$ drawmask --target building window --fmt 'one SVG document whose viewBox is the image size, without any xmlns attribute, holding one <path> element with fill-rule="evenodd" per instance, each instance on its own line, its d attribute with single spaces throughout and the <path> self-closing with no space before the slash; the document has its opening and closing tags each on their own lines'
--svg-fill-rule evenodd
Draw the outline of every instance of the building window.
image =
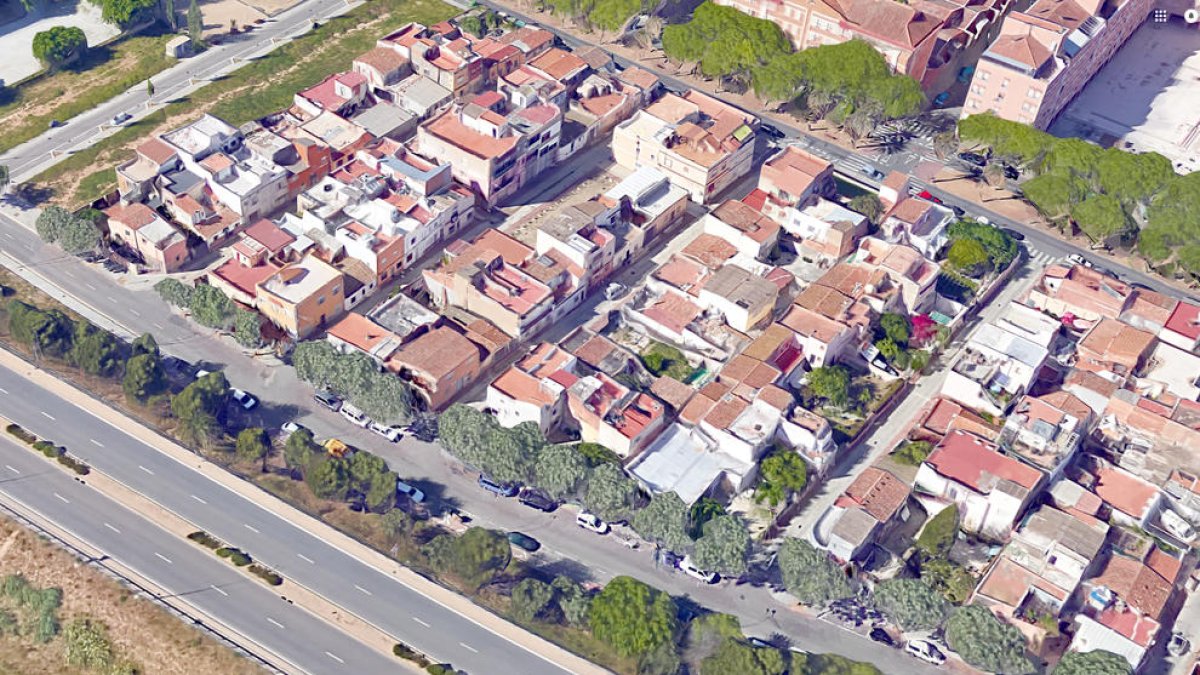
<svg viewBox="0 0 1200 675">
<path fill-rule="evenodd" d="M 1037 100 L 1040 96 L 1040 91 L 1036 89 L 1030 88 L 1027 92 L 1027 96 L 1032 99 Z"/>
<path fill-rule="evenodd" d="M 979 71 L 978 74 L 979 79 L 983 81 L 988 81 L 990 74 L 986 71 Z"/>
<path fill-rule="evenodd" d="M 1009 78 L 1005 78 L 1001 81 L 1000 86 L 1002 88 L 1006 88 L 1011 80 Z"/>
</svg>

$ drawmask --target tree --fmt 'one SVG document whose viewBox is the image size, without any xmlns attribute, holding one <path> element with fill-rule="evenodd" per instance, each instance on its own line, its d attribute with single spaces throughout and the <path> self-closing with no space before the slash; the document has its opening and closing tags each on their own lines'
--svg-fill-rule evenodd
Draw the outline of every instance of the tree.
<svg viewBox="0 0 1200 675">
<path fill-rule="evenodd" d="M 796 452 L 785 449 L 778 449 L 760 462 L 759 479 L 755 491 L 755 502 L 766 503 L 774 507 L 787 500 L 790 494 L 802 491 L 807 483 L 807 466 Z"/>
<path fill-rule="evenodd" d="M 1055 675 L 1129 675 L 1132 671 L 1127 660 L 1118 654 L 1104 650 L 1097 650 L 1088 652 L 1069 651 L 1062 658 L 1052 672 Z"/>
<path fill-rule="evenodd" d="M 687 518 L 688 508 L 673 490 L 654 494 L 646 507 L 635 512 L 631 523 L 634 530 L 645 539 L 677 552 L 687 551 L 693 541 L 687 533 Z"/>
<path fill-rule="evenodd" d="M 741 675 L 782 675 L 788 672 L 787 663 L 781 651 L 775 648 L 753 646 L 734 639 L 727 639 L 712 655 L 702 661 L 700 671 L 701 675 L 726 675 L 734 673 Z"/>
<path fill-rule="evenodd" d="M 579 451 L 587 461 L 589 466 L 593 468 L 604 463 L 619 464 L 622 462 L 615 452 L 608 448 L 597 443 L 585 442 L 580 442 L 576 446 Z"/>
<path fill-rule="evenodd" d="M 124 379 L 122 384 L 124 393 L 128 399 L 143 403 L 167 390 L 167 382 L 158 358 L 155 354 L 142 353 L 134 356 L 126 363 Z"/>
<path fill-rule="evenodd" d="M 496 574 L 507 567 L 511 558 L 511 546 L 504 533 L 473 526 L 460 536 L 440 535 L 424 546 L 422 550 L 435 568 L 446 571 L 469 586 L 472 591 L 490 582 Z"/>
<path fill-rule="evenodd" d="M 555 603 L 559 608 L 565 621 L 570 625 L 576 627 L 587 627 L 589 623 L 592 597 L 575 581 L 564 575 L 559 575 L 552 581 L 551 585 L 555 591 Z"/>
<path fill-rule="evenodd" d="M 102 10 L 102 17 L 105 21 L 122 27 L 126 27 L 137 23 L 153 11 L 158 3 L 158 0 L 98 0 Z"/>
<path fill-rule="evenodd" d="M 165 302 L 180 308 L 189 308 L 194 290 L 192 287 L 186 285 L 174 278 L 166 278 L 155 284 L 154 289 Z M 299 351 L 299 345 L 296 350 Z"/>
<path fill-rule="evenodd" d="M 527 623 L 539 618 L 551 604 L 555 595 L 555 590 L 548 584 L 535 578 L 524 578 L 514 587 L 511 594 L 511 611 L 518 621 Z"/>
<path fill-rule="evenodd" d="M 155 92 L 155 88 L 151 79 L 146 79 L 146 92 L 148 97 L 152 97 Z"/>
<path fill-rule="evenodd" d="M 883 204 L 875 193 L 863 193 L 850 199 L 848 205 L 850 209 L 861 214 L 866 217 L 869 222 L 874 225 L 878 225 L 884 212 Z"/>
<path fill-rule="evenodd" d="M 611 580 L 591 602 L 590 623 L 593 634 L 623 656 L 635 656 L 648 653 L 661 644 L 673 640 L 677 626 L 677 612 L 674 603 L 668 595 L 628 576 L 620 576 Z"/>
<path fill-rule="evenodd" d="M 636 484 L 626 476 L 620 467 L 612 464 L 604 464 L 593 470 L 584 500 L 586 508 L 604 520 L 615 521 L 627 517 L 633 507 L 637 492 Z"/>
<path fill-rule="evenodd" d="M 367 486 L 362 499 L 370 512 L 387 512 L 394 506 L 397 490 L 398 475 L 392 471 L 386 471 L 375 476 Z"/>
<path fill-rule="evenodd" d="M 72 254 L 78 254 L 96 249 L 100 242 L 101 235 L 99 230 L 93 222 L 82 218 L 72 217 L 62 230 L 57 243 L 66 252 Z"/>
<path fill-rule="evenodd" d="M 961 238 L 953 241 L 947 253 L 947 260 L 953 268 L 969 276 L 979 276 L 985 271 L 989 258 L 982 244 L 973 238 Z"/>
<path fill-rule="evenodd" d="M 270 451 L 270 441 L 264 429 L 255 427 L 249 427 L 241 430 L 237 436 L 235 445 L 237 457 L 245 463 L 262 461 L 262 470 L 266 472 L 266 461 Z"/>
<path fill-rule="evenodd" d="M 73 27 L 56 26 L 44 31 L 38 32 L 33 38 L 32 51 L 35 58 L 46 67 L 53 70 L 68 65 L 78 59 L 87 49 L 87 38 L 81 28 Z"/>
<path fill-rule="evenodd" d="M 283 458 L 288 467 L 294 470 L 306 471 L 314 458 L 323 452 L 321 447 L 315 442 L 311 431 L 306 428 L 301 428 L 289 435 L 284 447 Z"/>
<path fill-rule="evenodd" d="M 974 590 L 977 580 L 964 568 L 943 558 L 931 559 L 921 562 L 921 581 L 939 593 L 951 603 L 960 605 L 966 601 Z"/>
<path fill-rule="evenodd" d="M 353 402 L 369 416 L 378 422 L 388 425 L 396 425 L 407 424 L 411 419 L 417 403 L 411 385 L 389 371 L 375 371 L 368 377 L 366 388 L 351 397 Z"/>
<path fill-rule="evenodd" d="M 561 500 L 575 497 L 585 485 L 588 478 L 589 468 L 587 461 L 575 445 L 552 445 L 541 452 L 535 467 L 536 484 L 553 498 Z"/>
<path fill-rule="evenodd" d="M 906 441 L 891 455 L 892 459 L 900 464 L 908 466 L 920 466 L 924 461 L 932 450 L 932 444 L 927 441 Z"/>
<path fill-rule="evenodd" d="M 1116 198 L 1108 195 L 1095 194 L 1072 207 L 1070 214 L 1072 219 L 1082 232 L 1094 241 L 1105 242 L 1111 239 L 1122 237 L 1129 233 L 1132 223 L 1121 204 Z"/>
<path fill-rule="evenodd" d="M 978 605 L 969 605 L 957 609 L 947 621 L 945 633 L 948 646 L 955 651 L 969 664 L 985 671 L 1009 673 L 1023 675 L 1035 672 L 1025 653 L 1026 645 L 1022 634 L 1014 627 L 999 620 L 990 610 Z"/>
<path fill-rule="evenodd" d="M 204 446 L 208 446 L 220 430 L 217 417 L 228 396 L 228 384 L 222 372 L 214 372 L 192 382 L 173 398 L 171 404 L 172 413 L 179 422 L 178 433 L 184 440 Z"/>
<path fill-rule="evenodd" d="M 842 366 L 835 365 L 816 368 L 809 373 L 807 385 L 808 391 L 814 396 L 825 401 L 828 405 L 838 408 L 842 408 L 849 404 L 850 375 L 848 370 Z"/>
<path fill-rule="evenodd" d="M 1114 147 L 1106 149 L 1102 152 L 1096 166 L 1097 182 L 1101 190 L 1131 208 L 1141 204 L 1147 204 L 1167 186 L 1175 176 L 1171 161 L 1158 153 L 1129 153 Z"/>
<path fill-rule="evenodd" d="M 262 346 L 262 318 L 257 312 L 236 308 L 234 315 L 233 323 L 234 327 L 233 334 L 235 339 L 242 347 L 255 348 Z"/>
<path fill-rule="evenodd" d="M 716 500 L 709 497 L 702 497 L 694 502 L 688 511 L 688 535 L 693 539 L 699 539 L 703 534 L 703 528 L 706 523 L 716 517 L 726 513 L 724 506 Z"/>
<path fill-rule="evenodd" d="M 948 554 L 957 536 L 958 528 L 958 510 L 956 506 L 951 504 L 940 511 L 927 522 L 921 532 L 915 544 L 918 550 L 928 559 L 944 557 Z"/>
<path fill-rule="evenodd" d="M 487 27 L 483 20 L 477 15 L 468 15 L 463 17 L 459 21 L 459 25 L 460 29 L 475 36 L 477 39 L 483 39 L 487 32 Z"/>
<path fill-rule="evenodd" d="M 145 354 L 149 354 L 154 356 L 156 360 L 160 357 L 160 350 L 154 337 L 151 333 L 143 333 L 131 343 L 131 356 L 136 356 Z"/>
<path fill-rule="evenodd" d="M 314 461 L 310 462 L 304 474 L 305 480 L 314 495 L 321 499 L 340 501 L 344 500 L 350 487 L 348 460 L 329 456 L 314 457 Z"/>
<path fill-rule="evenodd" d="M 950 607 L 946 600 L 926 584 L 917 579 L 905 578 L 895 578 L 883 582 L 877 585 L 875 591 L 875 602 L 883 610 L 906 631 L 925 630 L 932 630 L 940 627 L 948 615 Z"/>
<path fill-rule="evenodd" d="M 7 191 L 8 186 L 10 182 L 10 171 L 8 165 L 0 165 L 0 195 Z"/>
<path fill-rule="evenodd" d="M 834 563 L 825 552 L 818 550 L 806 541 L 794 538 L 787 538 L 778 552 L 777 559 L 785 586 L 801 603 L 812 606 L 823 606 L 834 600 L 852 595 L 852 590 L 844 573 Z"/>
<path fill-rule="evenodd" d="M 119 371 L 121 344 L 113 334 L 86 323 L 85 328 L 77 332 L 70 354 L 71 360 L 75 365 L 88 374 L 103 377 L 110 377 Z"/>
<path fill-rule="evenodd" d="M 222 292 L 215 287 L 207 284 L 200 284 L 194 290 L 191 296 L 190 307 L 193 319 L 202 325 L 210 328 L 223 329 L 228 327 L 234 313 L 235 308 L 232 301 Z"/>
<path fill-rule="evenodd" d="M 736 515 L 724 514 L 713 518 L 703 526 L 703 536 L 695 543 L 694 560 L 696 565 L 702 569 L 713 571 L 725 576 L 738 576 L 745 572 L 751 544 L 750 536 L 745 524 Z"/>
<path fill-rule="evenodd" d="M 202 44 L 203 26 L 203 19 L 201 11 L 196 0 L 190 0 L 190 3 L 187 15 L 188 31 L 193 49 L 199 48 Z"/>
<path fill-rule="evenodd" d="M 177 20 L 174 0 L 163 0 L 162 7 L 162 11 L 165 22 L 171 31 L 175 31 L 177 28 Z"/>
<path fill-rule="evenodd" d="M 954 130 L 948 130 L 936 134 L 932 140 L 933 148 L 935 152 L 940 159 L 944 159 L 948 158 L 958 151 L 959 144 L 958 139 Z"/>
<path fill-rule="evenodd" d="M 880 318 L 879 324 L 885 336 L 893 341 L 902 347 L 907 347 L 910 337 L 910 322 L 908 317 L 903 314 L 889 313 L 884 313 Z"/>
<path fill-rule="evenodd" d="M 1021 191 L 1025 199 L 1031 203 L 1046 218 L 1053 220 L 1066 216 L 1074 206 L 1088 194 L 1089 188 L 1086 181 L 1073 174 L 1053 172 L 1047 172 L 1025 181 L 1021 186 Z"/>
<path fill-rule="evenodd" d="M 901 368 L 907 367 L 907 352 L 891 338 L 883 338 L 874 343 L 880 354 L 889 362 Z"/>
<path fill-rule="evenodd" d="M 70 212 L 61 206 L 52 205 L 45 208 L 35 221 L 35 228 L 40 238 L 47 243 L 56 243 L 61 237 L 63 232 L 74 217 Z"/>
<path fill-rule="evenodd" d="M 45 311 L 18 300 L 12 300 L 8 306 L 9 331 L 14 340 L 33 349 L 36 355 L 66 356 L 71 349 L 73 337 L 73 324 L 69 317 L 57 310 Z"/>
</svg>

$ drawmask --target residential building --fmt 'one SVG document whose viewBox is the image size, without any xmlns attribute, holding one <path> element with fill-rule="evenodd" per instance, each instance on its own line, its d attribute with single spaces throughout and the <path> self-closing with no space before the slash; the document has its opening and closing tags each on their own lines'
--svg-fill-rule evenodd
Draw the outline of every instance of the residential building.
<svg viewBox="0 0 1200 675">
<path fill-rule="evenodd" d="M 396 84 L 413 73 L 408 59 L 394 49 L 377 46 L 355 58 L 352 63 L 353 71 L 364 77 L 371 88 L 378 89 L 383 89 Z"/>
<path fill-rule="evenodd" d="M 762 325 L 770 319 L 779 295 L 779 288 L 773 283 L 738 266 L 730 264 L 722 267 L 706 279 L 699 291 L 698 299 L 701 306 L 719 311 L 731 327 L 743 333 Z"/>
<path fill-rule="evenodd" d="M 671 230 L 687 217 L 690 202 L 687 190 L 673 184 L 665 173 L 652 166 L 645 166 L 635 170 L 615 186 L 601 196 L 598 201 L 608 209 L 601 218 L 611 230 L 622 236 L 621 225 L 627 226 L 628 230 L 623 236 L 627 244 L 618 248 L 615 262 L 617 266 L 626 264 L 650 242 L 660 235 Z"/>
<path fill-rule="evenodd" d="M 804 206 L 777 209 L 776 213 L 783 230 L 795 238 L 800 256 L 822 260 L 839 260 L 847 256 L 856 249 L 861 239 L 868 235 L 870 224 L 865 216 L 818 195 L 807 200 Z M 754 197 L 753 193 L 745 199 L 749 202 Z M 767 202 L 764 197 L 764 209 Z"/>
<path fill-rule="evenodd" d="M 1120 316 L 1120 320 L 1134 327 L 1157 335 L 1162 331 L 1177 307 L 1180 301 L 1174 298 L 1149 290 L 1139 288 L 1133 290 L 1131 300 L 1128 307 Z"/>
<path fill-rule="evenodd" d="M 800 343 L 803 357 L 810 368 L 824 367 L 848 357 L 854 352 L 857 345 L 858 331 L 846 324 L 828 317 L 798 304 L 793 304 L 778 322 L 793 331 Z"/>
<path fill-rule="evenodd" d="M 1079 398 L 1065 391 L 1056 391 L 1042 396 L 1022 395 L 1006 419 L 999 441 L 1000 446 L 1046 473 L 1050 482 L 1054 482 L 1071 460 L 1090 430 L 1094 416 L 1090 407 Z"/>
<path fill-rule="evenodd" d="M 498 422 L 503 426 L 510 428 L 525 422 L 534 422 L 544 435 L 549 435 L 561 426 L 566 411 L 567 389 L 577 381 L 575 356 L 559 347 L 541 342 L 530 353 L 504 372 L 489 385 L 486 396 L 487 406 L 492 409 Z"/>
<path fill-rule="evenodd" d="M 1095 372 L 1105 378 L 1117 381 L 1139 374 L 1148 361 L 1149 355 L 1156 342 L 1154 334 L 1140 330 L 1113 318 L 1103 317 L 1089 330 L 1078 344 L 1075 368 Z"/>
<path fill-rule="evenodd" d="M 652 493 L 674 492 L 689 506 L 707 494 L 736 494 L 750 487 L 755 476 L 756 458 L 729 452 L 698 427 L 686 427 L 678 423 L 670 425 L 638 456 L 628 466 L 628 472 Z"/>
<path fill-rule="evenodd" d="M 376 46 L 394 50 L 409 61 L 414 72 L 431 80 L 451 92 L 456 99 L 479 90 L 484 85 L 486 74 L 486 62 L 472 47 L 472 42 L 449 24 L 427 27 L 418 23 L 410 23 L 378 41 Z"/>
<path fill-rule="evenodd" d="M 1130 383 L 1134 390 L 1153 400 L 1168 403 L 1175 397 L 1188 401 L 1195 402 L 1200 398 L 1200 357 L 1194 353 L 1185 351 L 1159 340 L 1155 345 L 1146 360 L 1139 377 Z"/>
<path fill-rule="evenodd" d="M 420 122 L 428 119 L 441 110 L 449 106 L 454 100 L 454 93 L 434 81 L 421 75 L 415 74 L 402 80 L 390 88 L 391 99 L 402 108 L 414 116 Z"/>
<path fill-rule="evenodd" d="M 1122 468 L 1155 485 L 1163 485 L 1176 470 L 1200 475 L 1200 459 L 1194 450 L 1200 446 L 1200 403 L 1178 399 L 1172 406 L 1143 397 L 1131 390 L 1115 389 L 1102 411 L 1099 422 L 1090 439 Z"/>
<path fill-rule="evenodd" d="M 1155 516 L 1162 503 L 1162 494 L 1157 487 L 1118 467 L 1100 465 L 1093 472 L 1095 480 L 1092 489 L 1111 510 L 1111 521 L 1121 525 L 1143 528 Z"/>
<path fill-rule="evenodd" d="M 826 549 L 837 559 L 846 563 L 863 561 L 870 551 L 870 546 L 886 536 L 888 530 L 909 518 L 910 513 L 907 504 L 911 489 L 906 483 L 889 472 L 874 466 L 866 467 L 825 512 L 814 526 L 813 536 L 819 546 Z"/>
<path fill-rule="evenodd" d="M 367 103 L 370 85 L 366 76 L 355 70 L 350 72 L 338 73 L 327 77 L 316 85 L 295 94 L 293 101 L 295 106 L 309 115 L 315 117 L 323 111 L 328 111 L 344 118 L 352 116 L 356 110 Z"/>
<path fill-rule="evenodd" d="M 600 444 L 610 449 L 622 458 L 633 457 L 647 447 L 662 431 L 668 421 L 664 404 L 650 395 L 632 390 L 603 372 L 578 378 L 567 388 L 567 404 L 569 412 L 578 427 L 582 441 Z"/>
<path fill-rule="evenodd" d="M 401 337 L 362 314 L 350 312 L 327 330 L 326 340 L 343 353 L 359 352 L 371 358 L 382 369 L 388 361 L 402 345 L 403 341 Z"/>
<path fill-rule="evenodd" d="M 1059 318 L 1089 322 L 1097 321 L 1103 317 L 1118 317 L 1127 309 L 1132 300 L 1132 288 L 1127 284 L 1093 269 L 1080 265 L 1070 267 L 1051 265 L 1044 270 L 1040 279 L 1028 293 L 1024 302 L 1031 307 Z"/>
<path fill-rule="evenodd" d="M 936 445 L 951 431 L 958 430 L 967 432 L 993 442 L 999 442 L 1002 429 L 994 423 L 986 420 L 973 411 L 948 398 L 937 397 L 923 408 L 923 414 L 919 415 L 917 423 L 911 428 L 908 436 L 910 440 L 926 441 Z"/>
<path fill-rule="evenodd" d="M 440 326 L 427 331 L 404 345 L 389 357 L 385 366 L 413 385 L 414 391 L 422 397 L 429 410 L 441 410 L 477 378 L 487 355 L 482 353 L 478 345 L 453 328 L 446 326 Z"/>
<path fill-rule="evenodd" d="M 773 250 L 778 242 L 781 228 L 779 224 L 759 211 L 740 201 L 734 200 L 727 200 L 702 219 L 703 232 L 728 240 L 742 254 L 753 259 L 762 260 Z"/>
<path fill-rule="evenodd" d="M 1200 345 L 1200 306 L 1181 301 L 1172 312 L 1159 335 L 1162 341 L 1189 352 L 1194 352 Z"/>
<path fill-rule="evenodd" d="M 981 325 L 968 341 L 944 382 L 941 391 L 942 395 L 955 400 L 970 408 L 998 417 L 1003 415 L 1013 401 L 1027 392 L 1035 381 L 1048 356 L 1046 331 L 1037 330 L 1038 320 L 1023 324 L 1011 320 L 1020 316 L 1020 310 L 1010 309 L 995 322 Z M 1057 330 L 1057 325 L 1046 317 L 1040 317 L 1047 320 Z M 1053 339 L 1054 332 L 1049 332 L 1049 340 Z"/>
<path fill-rule="evenodd" d="M 909 315 L 924 312 L 933 301 L 937 277 L 940 273 L 940 265 L 927 259 L 915 248 L 902 244 L 892 244 L 873 237 L 866 237 L 860 241 L 858 249 L 851 260 L 854 264 L 871 272 L 883 272 L 897 289 L 904 309 Z M 870 290 L 864 289 L 869 295 Z"/>
<path fill-rule="evenodd" d="M 726 188 L 752 171 L 755 128 L 759 122 L 756 118 L 705 94 L 692 90 L 682 96 L 667 94 L 615 128 L 612 141 L 613 156 L 617 163 L 631 170 L 646 166 L 654 166 L 667 174 L 673 184 L 688 191 L 694 202 L 705 203 L 714 202 Z"/>
<path fill-rule="evenodd" d="M 1107 2 L 1096 0 L 1038 0 L 1025 11 L 1015 11 L 1003 20 L 999 35 L 979 59 L 962 112 L 963 117 L 990 111 L 1002 118 L 1031 125 L 1043 131 L 1141 25 L 1155 5 L 1149 0 L 1130 0 Z"/>
<path fill-rule="evenodd" d="M 127 204 L 117 204 L 105 209 L 110 239 L 119 242 L 138 255 L 148 270 L 156 273 L 167 274 L 180 270 L 190 258 L 186 237 L 145 204 L 135 202 Z"/>
<path fill-rule="evenodd" d="M 886 212 L 880 224 L 879 237 L 891 243 L 908 245 L 919 251 L 922 255 L 931 260 L 936 259 L 938 253 L 949 241 L 947 227 L 955 219 L 954 212 L 950 209 L 927 200 L 911 197 L 905 195 Z"/>
<path fill-rule="evenodd" d="M 1001 454 L 994 444 L 972 434 L 958 430 L 948 433 L 920 466 L 915 479 L 916 488 L 937 499 L 957 504 L 962 529 L 988 539 L 1002 540 L 1007 537 L 1043 482 L 1043 473 L 1017 459 Z"/>
<path fill-rule="evenodd" d="M 777 433 L 777 437 L 802 456 L 815 475 L 824 476 L 833 467 L 837 454 L 838 446 L 832 435 L 832 428 L 827 419 L 811 411 L 795 406 L 780 423 Z"/>
<path fill-rule="evenodd" d="M 316 257 L 311 255 L 282 267 L 256 285 L 256 307 L 264 316 L 294 339 L 302 340 L 316 331 L 324 329 L 329 323 L 341 317 L 345 311 L 344 300 L 345 278 L 341 271 Z"/>
<path fill-rule="evenodd" d="M 806 151 L 795 145 L 789 145 L 773 155 L 762 165 L 757 188 L 745 200 L 776 221 L 787 224 L 789 209 L 804 209 L 819 199 L 833 199 L 838 195 L 832 163 L 822 157 Z"/>
</svg>

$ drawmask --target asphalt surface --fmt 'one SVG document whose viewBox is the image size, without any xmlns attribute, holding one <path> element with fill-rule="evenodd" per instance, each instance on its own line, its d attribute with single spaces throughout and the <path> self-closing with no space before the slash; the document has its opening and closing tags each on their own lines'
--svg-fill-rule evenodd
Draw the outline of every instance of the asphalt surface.
<svg viewBox="0 0 1200 675">
<path fill-rule="evenodd" d="M 5 435 L 0 435 L 0 492 L 4 501 L 12 500 L 50 520 L 110 558 L 137 572 L 174 596 L 186 598 L 186 602 L 222 622 L 288 661 L 281 664 L 268 657 L 277 667 L 313 675 L 337 675 L 344 672 L 389 673 L 397 671 L 394 660 L 366 646 L 305 611 L 287 602 L 265 585 L 231 567 L 228 562 L 201 551 L 198 546 L 157 527 L 154 523 L 118 504 L 30 450 L 16 444 Z M 0 395 L 0 405 L 7 408 L 11 393 Z M 254 645 L 244 646 L 254 652 Z"/>
<path fill-rule="evenodd" d="M 163 454 L 6 369 L 0 367 L 0 413 L 40 436 L 66 446 L 73 455 L 216 537 L 243 550 L 267 566 L 402 641 L 469 672 L 503 674 L 560 673 L 565 671 L 431 600 L 380 571 L 203 476 L 199 472 Z M 71 522 L 87 531 L 100 531 L 102 524 L 96 516 L 102 512 L 75 508 Z M 275 610 L 278 598 L 245 603 L 251 617 Z M 196 548 L 172 558 L 167 565 L 202 562 L 208 557 Z M 125 539 L 121 547 L 154 557 L 155 547 Z M 355 672 L 327 655 L 336 672 Z M 347 662 L 351 655 L 328 650 Z"/>
<path fill-rule="evenodd" d="M 198 55 L 180 60 L 177 64 L 153 77 L 155 92 L 151 97 L 147 95 L 145 84 L 139 83 L 123 93 L 69 120 L 60 120 L 65 123 L 1 155 L 0 163 L 9 167 L 12 183 L 22 182 L 55 164 L 70 152 L 84 148 L 116 130 L 110 122 L 119 113 L 128 113 L 133 116 L 125 125 L 137 120 L 210 80 L 241 66 L 242 62 L 274 49 L 273 40 L 286 41 L 311 29 L 314 19 L 321 21 L 344 12 L 359 3 L 348 0 L 304 0 L 292 8 L 237 36 L 226 36 L 226 43 L 211 47 Z"/>
</svg>

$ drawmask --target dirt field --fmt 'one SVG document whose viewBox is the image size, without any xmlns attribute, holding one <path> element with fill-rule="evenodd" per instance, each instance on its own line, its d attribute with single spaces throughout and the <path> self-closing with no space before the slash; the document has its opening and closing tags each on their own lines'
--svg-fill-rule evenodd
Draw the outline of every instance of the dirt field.
<svg viewBox="0 0 1200 675">
<path fill-rule="evenodd" d="M 73 618 L 84 615 L 103 621 L 117 652 L 140 666 L 139 672 L 150 674 L 185 675 L 196 673 L 220 673 L 224 675 L 257 675 L 262 670 L 150 602 L 135 597 L 115 581 L 80 562 L 67 552 L 39 538 L 7 518 L 0 518 L 0 576 L 19 573 L 38 587 L 58 586 L 64 592 L 60 618 L 63 626 Z M 20 675 L 42 675 L 48 673 L 71 675 L 86 672 L 64 666 L 62 637 L 41 646 L 19 637 L 6 636 L 0 639 L 0 673 Z"/>
</svg>

